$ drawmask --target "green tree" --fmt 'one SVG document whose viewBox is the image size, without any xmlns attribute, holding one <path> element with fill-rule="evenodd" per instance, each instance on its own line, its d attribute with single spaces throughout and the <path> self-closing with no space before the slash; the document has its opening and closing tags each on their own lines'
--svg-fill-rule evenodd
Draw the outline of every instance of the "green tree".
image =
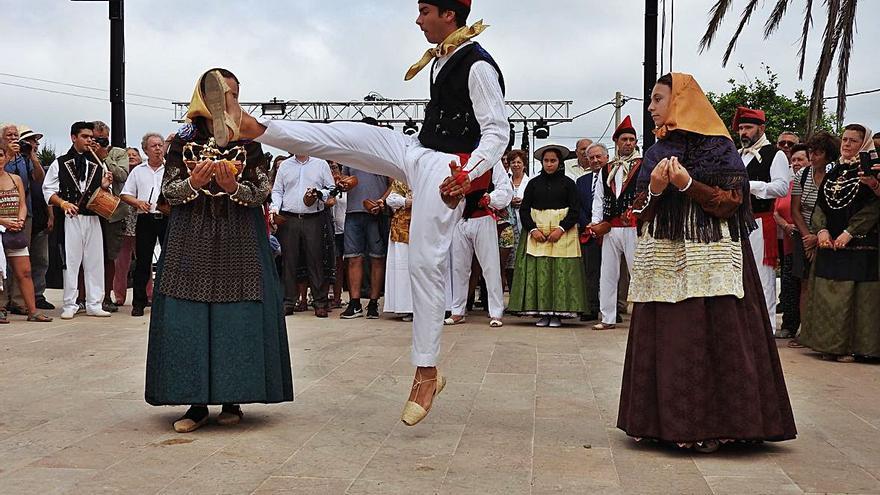
<svg viewBox="0 0 880 495">
<path fill-rule="evenodd" d="M 57 158 L 56 152 L 54 146 L 48 145 L 43 147 L 38 151 L 37 155 L 40 161 L 44 168 L 48 168 Z"/>
<path fill-rule="evenodd" d="M 846 96 L 850 63 L 856 27 L 858 0 L 823 0 L 826 12 L 820 54 L 814 77 L 807 126 L 808 134 L 820 127 L 824 114 L 824 90 L 836 56 L 838 73 L 836 119 L 841 123 L 845 114 L 847 101 Z M 813 24 L 812 9 L 818 0 L 774 0 L 774 6 L 769 17 L 764 26 L 764 39 L 769 38 L 778 28 L 781 21 L 789 10 L 797 4 L 803 5 L 803 17 L 801 37 L 799 41 L 799 78 L 803 79 L 806 63 L 807 39 Z M 733 5 L 734 0 L 716 0 L 709 13 L 710 17 L 707 29 L 700 42 L 701 51 L 710 47 L 726 15 Z M 723 57 L 722 65 L 727 64 L 745 27 L 750 21 L 753 15 L 764 3 L 757 0 L 748 0 L 739 20 L 735 33 L 731 39 Z M 862 6 L 868 3 L 863 1 Z"/>
<path fill-rule="evenodd" d="M 708 91 L 707 96 L 724 122 L 730 126 L 737 107 L 743 106 L 765 110 L 767 118 L 766 132 L 769 139 L 774 140 L 782 131 L 791 131 L 797 133 L 803 140 L 808 134 L 808 123 L 810 111 L 810 100 L 802 90 L 797 90 L 792 98 L 780 93 L 778 77 L 770 68 L 765 65 L 766 79 L 759 78 L 745 84 L 732 79 L 728 81 L 731 87 L 729 91 L 718 94 Z M 824 111 L 823 107 L 817 130 L 823 129 L 835 132 L 837 131 L 834 117 Z"/>
</svg>

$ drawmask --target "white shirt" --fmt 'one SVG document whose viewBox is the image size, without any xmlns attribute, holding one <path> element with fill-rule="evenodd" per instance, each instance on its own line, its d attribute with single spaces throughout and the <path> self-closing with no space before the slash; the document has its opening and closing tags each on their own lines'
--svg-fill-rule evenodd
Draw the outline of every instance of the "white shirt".
<svg viewBox="0 0 880 495">
<path fill-rule="evenodd" d="M 299 214 L 321 212 L 324 208 L 324 203 L 320 199 L 311 206 L 306 206 L 303 200 L 306 191 L 310 188 L 315 188 L 321 192 L 322 197 L 326 199 L 330 189 L 335 183 L 327 162 L 318 158 L 310 157 L 304 162 L 300 162 L 295 156 L 281 162 L 272 190 L 270 210 L 274 213 L 286 212 Z"/>
<path fill-rule="evenodd" d="M 44 197 L 47 203 L 52 196 L 60 192 L 60 184 L 58 160 L 55 160 L 50 166 L 46 173 L 42 187 Z M 77 180 L 80 191 L 83 191 L 86 187 L 88 176 L 87 174 L 86 180 Z M 94 164 L 94 160 L 86 159 Z M 103 163 L 99 165 L 103 167 Z"/>
<path fill-rule="evenodd" d="M 485 61 L 478 61 L 471 66 L 468 83 L 470 97 L 472 102 L 476 120 L 480 123 L 481 137 L 477 148 L 473 152 L 466 168 L 469 172 L 470 179 L 474 180 L 492 168 L 500 159 L 507 146 L 509 139 L 509 127 L 506 106 L 503 93 L 501 89 L 499 75 L 492 65 Z M 437 75 L 455 51 L 442 58 L 438 59 L 434 65 L 432 73 L 432 81 Z M 460 45 L 459 49 L 473 43 L 473 40 Z M 470 170 L 475 164 L 479 164 L 475 169 Z"/>
<path fill-rule="evenodd" d="M 505 208 L 510 204 L 513 197 L 513 188 L 512 183 L 508 175 L 501 162 L 498 160 L 492 171 L 493 191 L 489 194 L 490 200 L 489 207 L 496 210 L 500 210 Z"/>
<path fill-rule="evenodd" d="M 151 204 L 150 213 L 157 213 L 157 202 L 161 191 L 165 168 L 164 162 L 155 170 L 147 163 L 142 163 L 131 170 L 121 192 L 122 195 L 127 195 L 132 196 L 140 201 L 144 201 Z M 138 210 L 137 214 L 144 213 Z"/>
<path fill-rule="evenodd" d="M 592 223 L 599 223 L 604 221 L 604 195 L 605 191 L 604 186 L 601 181 L 601 170 L 595 172 L 593 184 L 593 201 L 591 209 L 592 213 Z M 618 191 L 618 196 L 622 192 L 624 179 L 623 172 L 623 167 L 618 167 L 614 177 L 615 190 Z"/>
<path fill-rule="evenodd" d="M 750 193 L 760 199 L 769 199 L 785 197 L 788 193 L 791 180 L 791 169 L 787 157 L 782 151 L 778 151 L 774 156 L 770 169 L 771 182 L 767 182 L 750 180 Z M 753 154 L 747 154 L 741 155 L 745 167 L 749 164 L 753 158 Z"/>
<path fill-rule="evenodd" d="M 530 180 L 531 176 L 523 174 L 519 187 L 513 186 L 513 197 L 517 198 L 522 199 L 524 194 L 525 189 Z M 512 183 L 512 177 L 511 179 L 511 185 Z"/>
</svg>

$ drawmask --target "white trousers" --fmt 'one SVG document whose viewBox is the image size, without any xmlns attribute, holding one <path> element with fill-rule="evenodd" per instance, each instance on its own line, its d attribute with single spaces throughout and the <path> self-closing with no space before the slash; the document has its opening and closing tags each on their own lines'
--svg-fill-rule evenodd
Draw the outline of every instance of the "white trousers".
<svg viewBox="0 0 880 495">
<path fill-rule="evenodd" d="M 101 310 L 104 293 L 103 237 L 99 217 L 92 215 L 79 215 L 64 219 L 65 250 L 66 268 L 63 272 L 63 311 L 76 311 L 77 307 L 78 285 L 78 274 L 82 265 L 86 292 L 86 311 L 90 314 Z"/>
<path fill-rule="evenodd" d="M 776 315 L 777 298 L 776 281 L 776 271 L 775 267 L 768 266 L 763 264 L 764 256 L 763 219 L 757 217 L 755 220 L 759 227 L 751 233 L 749 238 L 757 269 L 764 293 L 765 302 L 767 307 L 771 328 L 775 332 L 777 328 Z"/>
<path fill-rule="evenodd" d="M 621 257 L 625 259 L 628 270 L 632 273 L 634 256 L 637 243 L 637 229 L 633 227 L 611 228 L 610 232 L 602 237 L 602 257 L 599 292 L 600 308 L 602 315 L 602 322 L 608 324 L 615 324 L 617 319 L 618 285 L 620 277 Z"/>
<path fill-rule="evenodd" d="M 262 123 L 268 128 L 256 141 L 292 153 L 312 156 L 337 162 L 367 172 L 403 180 L 411 187 L 414 198 L 410 231 L 409 262 L 414 313 L 413 320 L 412 363 L 416 366 L 435 366 L 438 359 L 446 301 L 446 270 L 453 229 L 463 210 L 463 203 L 453 210 L 447 207 L 440 198 L 439 185 L 450 175 L 449 162 L 460 161 L 457 156 L 428 149 L 422 146 L 415 136 L 408 136 L 392 130 L 362 123 L 342 122 L 327 124 L 314 124 L 302 122 L 267 120 Z"/>
<path fill-rule="evenodd" d="M 457 315 L 465 315 L 473 255 L 475 254 L 480 264 L 488 293 L 488 309 L 490 318 L 502 318 L 504 309 L 497 227 L 494 217 L 486 216 L 478 218 L 459 221 L 454 230 L 452 241 L 452 314 Z"/>
</svg>

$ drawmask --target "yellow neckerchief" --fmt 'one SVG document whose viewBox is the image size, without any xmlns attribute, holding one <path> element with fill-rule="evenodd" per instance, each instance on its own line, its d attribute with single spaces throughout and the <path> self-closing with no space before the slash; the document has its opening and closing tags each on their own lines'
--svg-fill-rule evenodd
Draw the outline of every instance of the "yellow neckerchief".
<svg viewBox="0 0 880 495">
<path fill-rule="evenodd" d="M 636 160 L 642 158 L 642 157 L 638 149 L 635 149 L 628 157 L 616 157 L 614 161 L 610 163 L 609 174 L 607 180 L 608 186 L 613 188 L 614 178 L 619 168 L 623 167 L 623 183 L 626 183 L 630 172 L 632 163 Z"/>
<path fill-rule="evenodd" d="M 760 154 L 760 149 L 767 145 L 772 144 L 767 137 L 765 133 L 755 143 L 748 147 L 741 148 L 739 151 L 741 156 L 745 156 L 747 154 L 753 155 L 756 160 L 761 164 L 762 158 Z"/>
<path fill-rule="evenodd" d="M 490 26 L 484 25 L 482 19 L 469 27 L 466 26 L 458 29 L 452 33 L 442 42 L 435 47 L 428 49 L 419 61 L 410 67 L 405 76 L 405 81 L 409 81 L 414 77 L 425 67 L 435 59 L 443 58 L 460 46 L 466 42 L 477 36 Z"/>
</svg>

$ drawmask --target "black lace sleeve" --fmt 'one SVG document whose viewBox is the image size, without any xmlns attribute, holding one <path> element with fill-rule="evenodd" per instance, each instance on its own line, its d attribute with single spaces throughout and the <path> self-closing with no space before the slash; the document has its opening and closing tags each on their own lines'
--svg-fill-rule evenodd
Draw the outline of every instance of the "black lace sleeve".
<svg viewBox="0 0 880 495">
<path fill-rule="evenodd" d="M 199 196 L 199 192 L 191 187 L 189 180 L 189 173 L 183 161 L 182 150 L 185 143 L 180 137 L 175 136 L 170 146 L 165 158 L 165 169 L 162 186 L 162 194 L 169 204 L 173 206 L 184 204 L 194 200 Z"/>
<path fill-rule="evenodd" d="M 248 156 L 246 168 L 239 182 L 239 186 L 235 193 L 230 196 L 230 199 L 237 204 L 248 207 L 261 207 L 271 191 L 271 183 L 268 172 L 268 161 L 265 156 L 260 145 L 257 143 L 252 142 L 246 145 Z"/>
</svg>

